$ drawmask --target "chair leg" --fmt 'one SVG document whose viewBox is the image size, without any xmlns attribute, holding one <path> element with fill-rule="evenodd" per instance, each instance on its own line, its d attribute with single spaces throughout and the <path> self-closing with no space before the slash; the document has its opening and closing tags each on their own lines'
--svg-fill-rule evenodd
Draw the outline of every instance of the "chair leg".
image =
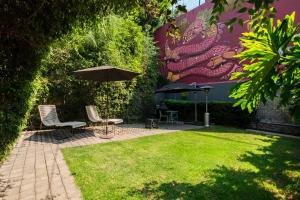
<svg viewBox="0 0 300 200">
<path fill-rule="evenodd" d="M 113 123 L 112 126 L 111 131 L 112 129 L 112 134 L 115 135 L 115 128 L 116 124 Z"/>
</svg>

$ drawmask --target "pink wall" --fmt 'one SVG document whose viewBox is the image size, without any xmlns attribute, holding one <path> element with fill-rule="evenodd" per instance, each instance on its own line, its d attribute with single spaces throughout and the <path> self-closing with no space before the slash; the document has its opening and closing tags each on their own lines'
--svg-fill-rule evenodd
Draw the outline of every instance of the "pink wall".
<svg viewBox="0 0 300 200">
<path fill-rule="evenodd" d="M 210 16 L 210 11 L 212 4 L 208 2 L 177 18 L 177 23 L 182 32 L 180 39 L 174 43 L 171 38 L 167 38 L 166 35 L 167 25 L 160 27 L 155 33 L 155 39 L 161 51 L 160 57 L 164 64 L 161 67 L 161 73 L 173 82 L 192 83 L 192 82 L 203 83 L 208 83 L 229 82 L 229 80 L 231 73 L 242 69 L 237 60 L 233 58 L 234 55 L 242 50 L 239 44 L 239 38 L 242 32 L 246 31 L 246 25 L 243 27 L 236 25 L 233 32 L 229 33 L 225 27 L 224 22 L 231 18 L 240 14 L 233 12 L 229 12 L 222 15 L 218 23 L 210 26 L 208 21 Z M 297 20 L 300 21 L 300 4 L 299 0 L 279 0 L 281 1 L 275 5 L 278 11 L 277 17 L 281 18 L 286 14 L 290 13 L 293 11 L 298 11 Z M 246 15 L 242 17 L 246 20 Z"/>
</svg>

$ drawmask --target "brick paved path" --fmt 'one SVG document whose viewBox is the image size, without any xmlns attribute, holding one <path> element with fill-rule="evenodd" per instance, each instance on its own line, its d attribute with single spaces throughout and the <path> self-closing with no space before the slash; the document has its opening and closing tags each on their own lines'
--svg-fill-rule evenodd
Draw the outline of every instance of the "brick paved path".
<svg viewBox="0 0 300 200">
<path fill-rule="evenodd" d="M 90 129 L 82 133 L 78 133 L 71 137 L 66 139 L 57 139 L 66 133 L 60 132 L 47 131 L 31 132 L 24 132 L 15 146 L 8 159 L 4 162 L 0 168 L 0 199 L 7 200 L 33 200 L 68 199 L 72 200 L 81 199 L 81 194 L 79 189 L 75 184 L 74 180 L 70 173 L 60 150 L 62 148 L 79 146 L 114 141 L 123 140 L 151 135 L 172 132 L 179 130 L 193 129 L 196 126 L 188 125 L 168 125 L 163 126 L 159 129 L 144 129 L 142 124 L 135 124 L 131 125 L 125 125 L 121 128 L 118 128 L 116 132 L 121 133 L 110 139 L 101 139 L 95 132 Z"/>
</svg>

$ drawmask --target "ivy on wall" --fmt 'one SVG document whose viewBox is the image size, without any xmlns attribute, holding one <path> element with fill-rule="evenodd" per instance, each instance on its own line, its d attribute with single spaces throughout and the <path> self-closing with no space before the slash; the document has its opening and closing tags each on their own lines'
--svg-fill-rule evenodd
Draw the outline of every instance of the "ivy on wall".
<svg viewBox="0 0 300 200">
<path fill-rule="evenodd" d="M 94 104 L 99 108 L 100 115 L 105 117 L 106 95 L 107 89 L 109 96 L 109 117 L 120 117 L 129 120 L 138 120 L 144 118 L 147 110 L 153 108 L 154 93 L 153 93 L 159 71 L 157 65 L 157 50 L 150 36 L 143 32 L 141 28 L 130 18 L 125 19 L 115 15 L 110 15 L 98 21 L 95 26 L 86 30 L 76 30 L 71 34 L 59 40 L 50 46 L 49 54 L 42 61 L 41 79 L 40 82 L 44 84 L 40 91 L 38 103 L 54 104 L 58 106 L 59 116 L 62 120 L 81 120 L 85 118 L 85 105 Z M 74 70 L 102 65 L 110 65 L 124 68 L 141 73 L 140 76 L 131 81 L 109 83 L 108 86 L 95 82 L 78 80 L 71 74 Z M 34 128 L 40 123 L 37 108 L 32 110 L 31 121 Z"/>
</svg>

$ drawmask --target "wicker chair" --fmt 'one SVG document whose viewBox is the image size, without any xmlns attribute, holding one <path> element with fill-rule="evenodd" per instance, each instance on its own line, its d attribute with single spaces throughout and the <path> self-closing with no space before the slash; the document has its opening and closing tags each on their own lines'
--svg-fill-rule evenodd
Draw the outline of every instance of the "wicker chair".
<svg viewBox="0 0 300 200">
<path fill-rule="evenodd" d="M 119 124 L 123 123 L 123 119 L 103 119 L 99 116 L 96 106 L 92 105 L 88 105 L 90 106 L 86 106 L 87 115 L 89 120 L 94 123 L 104 123 L 115 124 Z"/>
<path fill-rule="evenodd" d="M 56 107 L 55 105 L 39 105 L 38 107 L 41 120 L 41 124 L 40 128 L 42 128 L 42 125 L 49 127 L 60 128 L 67 127 L 71 128 L 71 132 L 73 132 L 73 129 L 78 128 L 80 128 L 86 126 L 86 123 L 84 122 L 75 121 L 65 122 L 60 122 L 60 121 L 57 114 Z"/>
</svg>

